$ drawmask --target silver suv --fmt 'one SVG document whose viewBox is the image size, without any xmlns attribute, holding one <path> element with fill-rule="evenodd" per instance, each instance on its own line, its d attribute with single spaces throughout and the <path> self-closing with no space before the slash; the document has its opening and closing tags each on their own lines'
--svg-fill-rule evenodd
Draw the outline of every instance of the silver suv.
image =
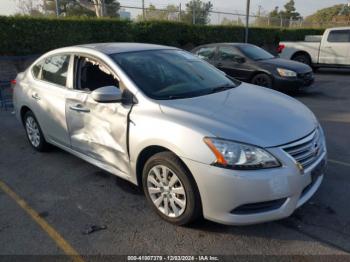
<svg viewBox="0 0 350 262">
<path fill-rule="evenodd" d="M 311 198 L 321 184 L 326 164 L 326 147 L 322 129 L 311 111 L 294 99 L 272 90 L 236 81 L 214 67 L 185 51 L 173 47 L 131 43 L 111 43 L 74 46 L 55 50 L 43 55 L 24 72 L 18 75 L 14 89 L 14 102 L 17 117 L 24 125 L 29 142 L 37 151 L 45 151 L 50 144 L 61 148 L 111 173 L 142 187 L 149 203 L 162 218 L 177 225 L 186 224 L 201 216 L 220 223 L 236 225 L 257 223 L 284 218 L 292 214 L 294 210 Z"/>
</svg>

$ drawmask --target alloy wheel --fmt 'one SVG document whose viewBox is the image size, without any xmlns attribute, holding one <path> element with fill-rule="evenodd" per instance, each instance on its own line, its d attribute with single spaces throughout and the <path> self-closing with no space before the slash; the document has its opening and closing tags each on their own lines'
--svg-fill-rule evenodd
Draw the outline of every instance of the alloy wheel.
<svg viewBox="0 0 350 262">
<path fill-rule="evenodd" d="M 36 121 L 32 116 L 28 116 L 26 119 L 26 123 L 25 124 L 27 133 L 29 140 L 34 147 L 38 147 L 40 144 L 40 140 L 41 140 L 40 136 L 40 132 L 39 127 Z"/>
<path fill-rule="evenodd" d="M 265 87 L 269 87 L 269 83 L 268 79 L 264 76 L 259 76 L 261 77 L 257 77 L 255 80 L 255 84 L 261 86 Z"/>
<path fill-rule="evenodd" d="M 181 216 L 185 210 L 186 206 L 186 193 L 183 185 L 176 173 L 167 167 L 163 165 L 155 165 L 149 172 L 147 176 L 147 189 L 150 197 L 153 203 L 158 210 L 165 215 L 169 217 L 175 218 Z"/>
</svg>

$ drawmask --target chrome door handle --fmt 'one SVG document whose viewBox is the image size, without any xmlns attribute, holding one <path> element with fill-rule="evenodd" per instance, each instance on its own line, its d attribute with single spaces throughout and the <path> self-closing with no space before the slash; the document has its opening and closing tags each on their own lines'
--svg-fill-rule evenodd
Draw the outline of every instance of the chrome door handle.
<svg viewBox="0 0 350 262">
<path fill-rule="evenodd" d="M 70 109 L 75 111 L 82 112 L 86 112 L 86 113 L 90 112 L 90 109 L 82 107 L 82 105 L 78 104 L 74 106 L 69 106 Z"/>
<path fill-rule="evenodd" d="M 32 98 L 36 100 L 40 100 L 41 99 L 37 93 L 33 93 L 32 96 Z"/>
</svg>

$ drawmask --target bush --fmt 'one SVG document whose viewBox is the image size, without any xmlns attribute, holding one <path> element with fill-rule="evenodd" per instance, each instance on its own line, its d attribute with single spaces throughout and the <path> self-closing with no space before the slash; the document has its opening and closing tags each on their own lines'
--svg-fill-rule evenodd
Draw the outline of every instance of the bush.
<svg viewBox="0 0 350 262">
<path fill-rule="evenodd" d="M 210 26 L 192 25 L 174 22 L 165 22 L 159 21 L 135 23 L 113 19 L 79 18 L 38 18 L 19 16 L 12 17 L 0 17 L 0 55 L 16 55 L 39 54 L 56 48 L 86 43 L 101 42 L 140 42 L 161 44 L 174 46 L 189 49 L 197 45 L 213 42 L 242 42 L 244 38 L 244 28 L 235 26 Z M 262 46 L 272 46 L 277 44 L 280 40 L 303 40 L 305 35 L 310 34 L 321 34 L 323 30 L 305 29 L 286 29 L 282 30 L 274 28 L 250 28 L 250 42 Z"/>
</svg>

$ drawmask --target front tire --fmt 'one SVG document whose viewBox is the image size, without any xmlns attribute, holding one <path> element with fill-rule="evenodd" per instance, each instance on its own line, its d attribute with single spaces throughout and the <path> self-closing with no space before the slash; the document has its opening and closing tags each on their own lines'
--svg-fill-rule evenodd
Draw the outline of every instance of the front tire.
<svg viewBox="0 0 350 262">
<path fill-rule="evenodd" d="M 42 152 L 46 151 L 47 150 L 49 146 L 44 137 L 38 122 L 34 115 L 31 111 L 27 111 L 29 112 L 26 112 L 23 119 L 23 123 L 26 131 L 27 138 L 32 147 L 37 151 Z"/>
<path fill-rule="evenodd" d="M 252 78 L 251 83 L 255 85 L 261 86 L 269 88 L 272 88 L 273 83 L 271 77 L 268 75 L 263 73 L 259 73 Z"/>
<path fill-rule="evenodd" d="M 201 216 L 201 204 L 199 194 L 195 183 L 190 173 L 178 157 L 170 152 L 160 152 L 151 157 L 146 163 L 143 170 L 142 179 L 144 192 L 148 201 L 160 217 L 169 222 L 176 225 L 185 225 L 194 221 Z"/>
</svg>

